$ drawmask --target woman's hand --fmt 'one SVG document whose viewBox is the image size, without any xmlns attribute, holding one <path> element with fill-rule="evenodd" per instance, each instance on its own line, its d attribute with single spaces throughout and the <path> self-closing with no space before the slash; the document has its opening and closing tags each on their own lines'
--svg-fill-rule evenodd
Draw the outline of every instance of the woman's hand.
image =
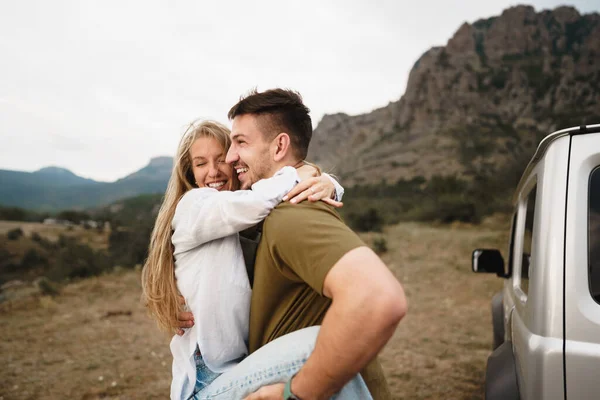
<svg viewBox="0 0 600 400">
<path fill-rule="evenodd" d="M 290 203 L 298 203 L 307 199 L 312 202 L 315 202 L 321 200 L 335 207 L 339 208 L 343 206 L 343 203 L 333 200 L 335 192 L 335 187 L 329 178 L 323 175 L 304 179 L 293 188 L 282 200 L 286 201 L 289 199 Z M 306 165 L 300 168 L 309 167 L 317 171 L 312 167 Z"/>
<path fill-rule="evenodd" d="M 191 328 L 194 324 L 194 318 L 192 312 L 179 312 L 177 316 L 178 320 L 177 333 L 181 337 L 184 333 L 183 328 Z M 183 296 L 178 296 L 179 303 L 182 305 L 185 305 L 185 300 Z"/>
</svg>

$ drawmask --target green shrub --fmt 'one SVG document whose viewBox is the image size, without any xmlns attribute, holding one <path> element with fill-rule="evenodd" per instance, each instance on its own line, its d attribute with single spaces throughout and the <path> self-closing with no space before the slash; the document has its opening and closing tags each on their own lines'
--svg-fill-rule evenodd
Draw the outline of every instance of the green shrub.
<svg viewBox="0 0 600 400">
<path fill-rule="evenodd" d="M 106 254 L 101 251 L 95 251 L 87 245 L 77 243 L 73 240 L 65 240 L 59 251 L 55 264 L 51 267 L 49 275 L 53 280 L 58 281 L 65 279 L 80 278 L 98 275 L 105 271 L 109 270 L 111 264 Z"/>
<path fill-rule="evenodd" d="M 22 209 L 15 207 L 0 207 L 0 220 L 13 221 L 26 221 L 26 211 Z"/>
<path fill-rule="evenodd" d="M 19 272 L 20 270 L 20 265 L 12 262 L 7 262 L 9 263 L 4 264 L 2 270 L 3 273 L 12 273 Z"/>
<path fill-rule="evenodd" d="M 366 212 L 358 214 L 354 213 L 349 215 L 350 225 L 352 228 L 360 232 L 381 232 L 383 225 L 383 220 L 377 210 L 373 208 L 369 208 Z"/>
<path fill-rule="evenodd" d="M 48 265 L 48 259 L 39 253 L 34 249 L 29 249 L 25 254 L 21 262 L 21 268 L 25 270 Z"/>
<path fill-rule="evenodd" d="M 387 252 L 388 251 L 387 242 L 384 236 L 380 237 L 377 237 L 373 239 L 373 250 L 378 254 L 382 254 Z"/>
<path fill-rule="evenodd" d="M 23 232 L 21 228 L 16 228 L 7 232 L 7 238 L 10 240 L 17 240 L 21 237 L 23 236 Z"/>
<path fill-rule="evenodd" d="M 57 219 L 62 220 L 66 220 L 74 223 L 77 224 L 83 221 L 91 219 L 89 214 L 85 212 L 78 211 L 72 210 L 64 210 L 66 211 L 62 211 L 57 215 Z"/>
<path fill-rule="evenodd" d="M 438 218 L 441 222 L 448 223 L 455 221 L 468 222 L 478 222 L 478 218 L 475 205 L 460 195 L 446 195 L 437 200 L 437 214 Z"/>
<path fill-rule="evenodd" d="M 32 232 L 30 237 L 32 241 L 36 242 L 37 243 L 41 243 L 43 240 L 43 238 L 36 232 Z"/>
<path fill-rule="evenodd" d="M 43 248 L 49 250 L 55 250 L 59 248 L 59 246 L 58 242 L 53 242 L 38 235 L 39 239 L 36 238 L 34 241 L 36 241 Z"/>
<path fill-rule="evenodd" d="M 55 296 L 59 294 L 60 290 L 58 286 L 47 278 L 45 277 L 39 277 L 34 282 L 37 287 L 42 295 L 49 296 Z"/>
<path fill-rule="evenodd" d="M 153 221 L 149 222 L 139 223 L 126 229 L 116 229 L 112 230 L 109 239 L 109 249 L 111 260 L 114 265 L 120 265 L 128 268 L 132 268 L 137 264 L 143 264 L 147 257 L 149 244 Z"/>
<path fill-rule="evenodd" d="M 16 207 L 5 207 L 0 205 L 0 220 L 11 221 L 22 221 L 41 222 L 48 217 L 48 213 L 41 213 Z"/>
<path fill-rule="evenodd" d="M 57 244 L 59 248 L 64 248 L 71 244 L 75 244 L 75 240 L 64 235 L 60 234 L 58 239 Z"/>
</svg>

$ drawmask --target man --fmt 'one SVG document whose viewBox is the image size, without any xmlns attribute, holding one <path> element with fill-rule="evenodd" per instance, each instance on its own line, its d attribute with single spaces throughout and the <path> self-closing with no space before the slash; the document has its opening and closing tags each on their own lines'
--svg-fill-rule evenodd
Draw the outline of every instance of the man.
<svg viewBox="0 0 600 400">
<path fill-rule="evenodd" d="M 264 221 L 261 240 L 256 255 L 250 315 L 249 340 L 250 353 L 282 335 L 313 325 L 321 325 L 313 352 L 304 365 L 289 382 L 266 386 L 249 396 L 247 400 L 266 399 L 283 399 L 284 389 L 289 399 L 329 399 L 360 371 L 374 399 L 386 399 L 391 397 L 376 356 L 392 335 L 408 308 L 402 287 L 376 254 L 365 245 L 341 220 L 333 208 L 322 202 L 305 202 L 295 205 L 285 202 L 276 207 Z M 308 110 L 297 93 L 280 88 L 259 93 L 255 91 L 239 101 L 228 113 L 232 122 L 231 145 L 225 161 L 234 165 L 242 189 L 248 189 L 259 179 L 270 177 L 283 166 L 300 166 L 307 154 L 312 132 L 312 125 Z"/>
</svg>

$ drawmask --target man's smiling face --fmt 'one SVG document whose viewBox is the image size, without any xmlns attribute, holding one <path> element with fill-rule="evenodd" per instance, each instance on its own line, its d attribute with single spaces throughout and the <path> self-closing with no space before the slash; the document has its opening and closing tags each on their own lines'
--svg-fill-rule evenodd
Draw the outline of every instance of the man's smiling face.
<svg viewBox="0 0 600 400">
<path fill-rule="evenodd" d="M 266 138 L 266 134 L 260 131 L 257 116 L 250 114 L 238 115 L 233 119 L 231 135 L 232 143 L 227 154 L 226 162 L 232 165 L 239 179 L 241 189 L 248 189 L 258 180 L 271 177 L 275 171 L 272 171 L 274 163 L 270 154 L 270 142 Z"/>
</svg>

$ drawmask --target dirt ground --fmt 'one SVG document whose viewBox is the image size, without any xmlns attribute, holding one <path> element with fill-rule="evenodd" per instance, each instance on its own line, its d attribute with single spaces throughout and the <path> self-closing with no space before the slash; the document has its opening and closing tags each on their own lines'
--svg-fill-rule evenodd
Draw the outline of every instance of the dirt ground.
<svg viewBox="0 0 600 400">
<path fill-rule="evenodd" d="M 146 314 L 140 302 L 139 271 L 121 270 L 102 276 L 66 285 L 58 297 L 31 296 L 0 304 L 0 400 L 21 399 L 168 399 L 171 358 L 168 345 L 169 339 L 160 333 Z M 502 285 L 500 278 L 470 273 L 471 251 L 476 247 L 506 249 L 507 227 L 502 218 L 476 226 L 463 225 L 441 226 L 405 223 L 387 228 L 385 234 L 389 251 L 382 257 L 403 284 L 409 299 L 409 312 L 380 356 L 388 381 L 396 399 L 482 399 L 485 362 L 491 348 L 490 298 Z"/>
</svg>

